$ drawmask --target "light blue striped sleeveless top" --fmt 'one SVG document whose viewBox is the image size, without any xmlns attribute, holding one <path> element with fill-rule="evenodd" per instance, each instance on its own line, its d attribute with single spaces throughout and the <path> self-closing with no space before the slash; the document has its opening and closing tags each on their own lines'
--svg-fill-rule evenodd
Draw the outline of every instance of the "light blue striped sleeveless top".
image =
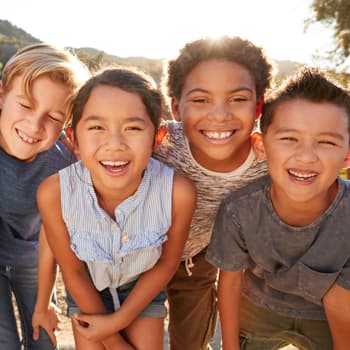
<svg viewBox="0 0 350 350">
<path fill-rule="evenodd" d="M 115 210 L 115 220 L 106 214 L 98 203 L 89 172 L 80 160 L 59 172 L 60 179 L 62 214 L 70 236 L 72 249 L 79 259 L 86 263 L 95 286 L 100 291 L 108 287 L 112 289 L 134 280 L 143 272 L 151 268 L 158 260 L 161 254 L 162 245 L 167 239 L 167 232 L 171 225 L 172 219 L 172 204 L 173 170 L 157 160 L 151 158 L 146 169 L 142 180 L 136 193 L 121 203 Z"/>
</svg>

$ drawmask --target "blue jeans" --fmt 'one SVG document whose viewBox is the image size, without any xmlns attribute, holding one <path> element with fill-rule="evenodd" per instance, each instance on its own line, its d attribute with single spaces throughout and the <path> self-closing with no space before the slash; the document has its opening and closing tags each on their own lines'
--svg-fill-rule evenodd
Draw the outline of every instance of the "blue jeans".
<svg viewBox="0 0 350 350">
<path fill-rule="evenodd" d="M 164 318 L 167 314 L 167 310 L 165 305 L 166 295 L 165 289 L 162 290 L 138 316 L 139 317 Z M 117 288 L 117 291 L 120 304 L 122 305 L 135 285 L 137 280 L 130 282 L 125 284 Z M 108 287 L 107 288 L 99 292 L 107 311 L 111 313 L 115 311 L 113 303 L 113 299 Z M 67 296 L 66 294 L 67 310 L 67 316 L 71 317 L 75 313 L 79 313 L 80 309 L 78 307 L 75 303 L 68 291 L 66 289 Z"/>
<path fill-rule="evenodd" d="M 33 341 L 32 336 L 33 330 L 31 324 L 31 320 L 37 293 L 37 268 L 28 268 L 5 266 L 0 266 L 0 349 L 13 350 L 21 350 L 23 345 L 25 350 L 48 350 L 55 349 L 47 333 L 42 329 L 40 329 L 40 336 L 38 341 Z M 19 332 L 17 328 L 15 314 L 12 302 L 12 293 L 14 294 L 18 308 L 21 327 L 22 339 L 20 339 Z"/>
</svg>

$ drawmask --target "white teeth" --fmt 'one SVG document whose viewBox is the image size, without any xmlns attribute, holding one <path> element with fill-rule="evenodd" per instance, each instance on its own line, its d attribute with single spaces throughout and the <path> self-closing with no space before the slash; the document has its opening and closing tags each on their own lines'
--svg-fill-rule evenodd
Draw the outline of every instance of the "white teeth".
<svg viewBox="0 0 350 350">
<path fill-rule="evenodd" d="M 124 161 L 101 161 L 102 164 L 106 166 L 122 166 L 128 164 L 128 162 Z"/>
<path fill-rule="evenodd" d="M 17 132 L 21 139 L 26 142 L 33 144 L 37 143 L 40 140 L 32 138 L 26 135 L 19 130 L 17 130 Z"/>
<path fill-rule="evenodd" d="M 213 139 L 219 140 L 227 138 L 231 136 L 233 132 L 234 131 L 226 131 L 222 132 L 214 131 L 203 131 L 203 132 L 208 138 Z"/>
<path fill-rule="evenodd" d="M 317 175 L 317 173 L 310 173 L 304 174 L 306 173 L 300 173 L 295 171 L 289 170 L 288 172 L 292 175 L 299 178 L 308 179 L 313 177 Z"/>
</svg>

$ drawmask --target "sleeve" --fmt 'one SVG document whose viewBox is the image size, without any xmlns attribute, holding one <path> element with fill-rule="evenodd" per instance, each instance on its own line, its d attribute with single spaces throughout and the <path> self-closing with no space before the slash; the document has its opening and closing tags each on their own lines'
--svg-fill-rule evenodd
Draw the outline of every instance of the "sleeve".
<svg viewBox="0 0 350 350">
<path fill-rule="evenodd" d="M 243 235 L 238 217 L 235 213 L 235 209 L 233 203 L 228 200 L 224 200 L 220 206 L 216 217 L 212 237 L 207 252 L 206 259 L 215 266 L 223 270 L 230 271 L 236 271 L 248 267 L 248 252 Z"/>
<path fill-rule="evenodd" d="M 337 284 L 345 289 L 350 290 L 350 258 L 344 266 L 341 272 L 336 281 Z"/>
</svg>

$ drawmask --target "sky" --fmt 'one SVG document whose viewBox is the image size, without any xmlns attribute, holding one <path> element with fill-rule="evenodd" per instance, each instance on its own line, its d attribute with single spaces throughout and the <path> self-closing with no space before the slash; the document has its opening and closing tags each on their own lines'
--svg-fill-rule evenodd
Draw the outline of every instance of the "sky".
<svg viewBox="0 0 350 350">
<path fill-rule="evenodd" d="M 321 53 L 331 46 L 331 32 L 318 23 L 304 32 L 304 22 L 311 14 L 310 5 L 313 0 L 108 0 L 6 0 L 1 3 L 0 19 L 7 20 L 42 41 L 61 46 L 78 47 L 92 47 L 117 56 L 124 57 L 139 56 L 151 58 L 168 58 L 175 57 L 182 46 L 187 42 L 201 37 L 227 35 L 238 35 L 264 48 L 270 59 L 288 60 L 311 65 L 321 64 L 312 57 L 319 52 Z"/>
</svg>

